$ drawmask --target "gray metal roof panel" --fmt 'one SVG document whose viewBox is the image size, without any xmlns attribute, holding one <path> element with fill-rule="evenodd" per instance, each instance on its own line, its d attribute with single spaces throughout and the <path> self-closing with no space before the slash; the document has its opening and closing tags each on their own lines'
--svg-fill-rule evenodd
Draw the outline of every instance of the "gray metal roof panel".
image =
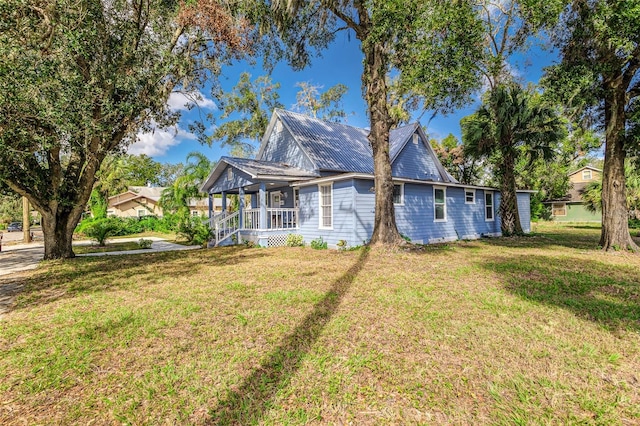
<svg viewBox="0 0 640 426">
<path fill-rule="evenodd" d="M 368 138 L 369 130 L 338 123 L 324 121 L 301 114 L 277 109 L 277 114 L 313 162 L 318 166 L 319 170 L 348 172 L 373 173 L 373 164 L 372 151 Z M 415 130 L 417 124 L 401 127 L 390 132 L 390 151 L 392 158 L 402 147 L 406 141 Z"/>
</svg>

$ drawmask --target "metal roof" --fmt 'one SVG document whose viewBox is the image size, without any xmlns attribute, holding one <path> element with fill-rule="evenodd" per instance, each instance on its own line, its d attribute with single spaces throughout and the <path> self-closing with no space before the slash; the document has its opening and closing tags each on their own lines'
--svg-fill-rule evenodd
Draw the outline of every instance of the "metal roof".
<svg viewBox="0 0 640 426">
<path fill-rule="evenodd" d="M 368 138 L 369 130 L 338 123 L 325 121 L 294 112 L 277 109 L 276 113 L 311 160 L 317 166 L 320 171 L 327 171 L 373 173 L 373 158 L 372 151 Z M 392 159 L 396 155 L 415 130 L 418 124 L 413 124 L 390 131 L 390 154 Z"/>
<path fill-rule="evenodd" d="M 286 164 L 242 158 L 230 157 L 222 157 L 221 160 L 234 167 L 254 177 L 263 176 L 276 176 L 297 178 L 302 177 L 315 177 L 318 175 L 310 171 L 309 171 L 290 166 Z"/>
</svg>

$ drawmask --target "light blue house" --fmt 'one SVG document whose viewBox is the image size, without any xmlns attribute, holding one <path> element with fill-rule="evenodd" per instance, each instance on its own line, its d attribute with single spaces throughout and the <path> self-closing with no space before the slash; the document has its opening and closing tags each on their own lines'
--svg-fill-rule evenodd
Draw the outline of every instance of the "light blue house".
<svg viewBox="0 0 640 426">
<path fill-rule="evenodd" d="M 372 152 L 367 138 L 368 130 L 320 120 L 300 114 L 277 109 L 273 114 L 255 160 L 226 157 L 221 158 L 201 189 L 209 194 L 209 199 L 219 193 L 225 201 L 228 194 L 239 194 L 240 204 L 237 212 L 231 213 L 223 206 L 223 212 L 215 215 L 210 211 L 210 224 L 215 231 L 216 245 L 234 241 L 252 241 L 262 246 L 282 246 L 290 233 L 301 234 L 306 243 L 321 236 L 331 247 L 342 241 L 351 246 L 360 245 L 369 240 L 374 227 L 374 189 Z M 399 231 L 416 243 L 432 243 L 500 235 L 500 219 L 497 214 L 501 194 L 494 188 L 459 184 L 442 166 L 418 123 L 392 130 L 390 136 L 390 154 L 395 185 L 394 196 L 396 220 Z M 530 192 L 518 191 L 518 204 L 523 230 L 530 232 Z"/>
</svg>

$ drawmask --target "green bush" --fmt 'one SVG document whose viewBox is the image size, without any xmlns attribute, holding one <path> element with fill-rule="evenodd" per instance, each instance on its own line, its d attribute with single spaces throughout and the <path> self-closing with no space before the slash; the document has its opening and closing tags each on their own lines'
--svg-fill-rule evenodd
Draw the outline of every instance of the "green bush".
<svg viewBox="0 0 640 426">
<path fill-rule="evenodd" d="M 142 238 L 138 240 L 138 246 L 142 249 L 150 249 L 152 246 L 153 240 L 143 239 Z"/>
<path fill-rule="evenodd" d="M 321 237 L 319 237 L 311 241 L 310 246 L 314 249 L 320 250 L 323 249 L 327 249 L 327 242 L 324 242 L 323 238 Z"/>
<path fill-rule="evenodd" d="M 196 217 L 186 216 L 179 222 L 177 232 L 181 236 L 185 238 L 189 244 L 205 246 L 213 237 L 213 230 L 200 218 Z"/>
<path fill-rule="evenodd" d="M 298 234 L 289 234 L 286 239 L 286 246 L 291 247 L 300 247 L 304 246 L 303 236 Z"/>
<path fill-rule="evenodd" d="M 145 216 L 140 218 L 134 217 L 124 218 L 114 217 L 110 217 L 106 219 L 101 219 L 88 217 L 82 220 L 76 229 L 76 233 L 87 235 L 85 231 L 88 227 L 93 227 L 93 224 L 100 220 L 107 220 L 111 223 L 117 224 L 117 230 L 113 231 L 112 236 L 123 236 L 147 232 L 157 232 L 166 233 L 178 230 L 178 222 L 176 217 L 170 215 L 165 217 L 159 218 L 155 216 Z"/>
<path fill-rule="evenodd" d="M 121 225 L 120 221 L 115 218 L 103 218 L 99 219 L 93 219 L 90 221 L 83 221 L 82 234 L 96 241 L 99 246 L 104 246 L 108 238 L 112 236 L 118 235 Z"/>
</svg>

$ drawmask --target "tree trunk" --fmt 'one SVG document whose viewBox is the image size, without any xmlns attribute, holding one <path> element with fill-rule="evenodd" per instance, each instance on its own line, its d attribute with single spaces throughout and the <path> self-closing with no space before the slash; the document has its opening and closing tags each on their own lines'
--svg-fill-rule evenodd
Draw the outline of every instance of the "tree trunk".
<svg viewBox="0 0 640 426">
<path fill-rule="evenodd" d="M 23 206 L 23 239 L 24 243 L 31 243 L 31 237 L 30 220 L 31 222 L 30 213 L 30 207 L 29 202 L 27 198 L 23 196 L 22 198 Z"/>
<path fill-rule="evenodd" d="M 362 80 L 370 116 L 370 132 L 368 138 L 372 148 L 373 154 L 375 198 L 375 206 L 374 227 L 370 244 L 396 245 L 404 242 L 396 226 L 393 199 L 393 190 L 392 171 L 389 150 L 389 136 L 392 120 L 388 112 L 386 78 L 387 64 L 383 47 L 376 43 L 371 44 L 363 42 L 363 53 L 365 54 L 364 69 Z"/>
<path fill-rule="evenodd" d="M 626 198 L 626 181 L 624 171 L 624 163 L 626 155 L 624 144 L 626 118 L 625 114 L 626 92 L 619 79 L 605 79 L 605 152 L 602 183 L 602 225 L 600 245 L 604 251 L 627 249 L 637 251 L 638 247 L 631 238 L 628 226 L 628 212 Z"/>
<path fill-rule="evenodd" d="M 44 246 L 45 250 L 44 259 L 47 260 L 71 258 L 75 257 L 72 247 L 73 233 L 80 217 L 74 217 L 73 212 L 63 211 L 52 214 L 48 212 L 42 214 L 42 226 L 44 237 Z"/>
<path fill-rule="evenodd" d="M 501 180 L 501 198 L 499 210 L 499 214 L 501 218 L 501 229 L 503 236 L 520 235 L 524 234 L 521 224 L 517 202 L 516 186 L 514 169 L 515 165 L 515 160 L 510 153 L 504 154 L 502 175 Z"/>
</svg>

